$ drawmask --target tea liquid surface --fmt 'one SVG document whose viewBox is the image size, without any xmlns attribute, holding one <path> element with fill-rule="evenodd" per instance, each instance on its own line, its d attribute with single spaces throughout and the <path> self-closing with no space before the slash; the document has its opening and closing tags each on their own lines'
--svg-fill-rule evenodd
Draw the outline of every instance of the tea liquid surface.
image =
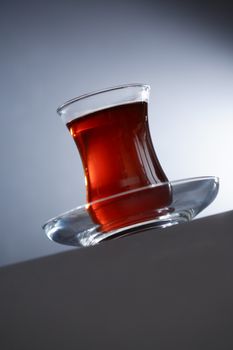
<svg viewBox="0 0 233 350">
<path fill-rule="evenodd" d="M 103 109 L 78 118 L 66 124 L 78 148 L 82 161 L 85 174 L 85 179 L 87 194 L 87 203 L 104 198 L 124 192 L 167 181 L 167 179 L 158 160 L 152 144 L 148 123 L 147 106 L 147 102 L 136 102 Z M 142 192 L 138 195 L 122 196 L 116 201 L 112 201 L 107 205 L 102 202 L 91 206 L 92 217 L 101 225 L 110 225 L 110 222 L 117 222 L 111 228 L 121 227 L 123 218 L 127 220 L 135 221 L 135 219 L 129 219 L 137 216 L 138 212 L 153 211 L 168 206 L 171 201 L 171 190 L 167 185 L 156 192 L 156 188 L 148 192 Z"/>
</svg>

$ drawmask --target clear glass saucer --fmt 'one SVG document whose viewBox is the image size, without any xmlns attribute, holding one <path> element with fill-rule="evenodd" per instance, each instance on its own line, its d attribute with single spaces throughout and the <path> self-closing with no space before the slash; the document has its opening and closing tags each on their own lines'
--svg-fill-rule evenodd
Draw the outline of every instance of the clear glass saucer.
<svg viewBox="0 0 233 350">
<path fill-rule="evenodd" d="M 81 248 L 96 245 L 103 241 L 143 231 L 153 228 L 163 228 L 191 220 L 214 200 L 218 192 L 219 184 L 219 178 L 212 176 L 186 179 L 152 185 L 122 193 L 109 197 L 75 208 L 52 219 L 45 223 L 43 227 L 49 239 L 62 244 L 74 246 Z M 163 192 L 163 188 L 169 188 L 172 194 L 170 202 L 168 206 L 159 208 L 149 206 L 140 212 L 124 216 L 124 212 L 127 213 L 127 206 L 125 210 L 114 210 L 114 215 L 108 215 L 116 208 L 122 209 L 122 205 L 131 205 L 136 201 L 149 195 L 151 198 Z M 106 214 L 104 223 L 97 219 L 96 212 Z"/>
</svg>

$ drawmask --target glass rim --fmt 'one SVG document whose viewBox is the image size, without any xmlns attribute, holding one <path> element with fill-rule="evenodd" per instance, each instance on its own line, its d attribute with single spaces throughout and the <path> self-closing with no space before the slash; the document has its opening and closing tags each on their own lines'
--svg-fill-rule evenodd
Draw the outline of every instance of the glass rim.
<svg viewBox="0 0 233 350">
<path fill-rule="evenodd" d="M 150 85 L 141 83 L 133 83 L 129 84 L 126 84 L 118 85 L 110 87 L 104 88 L 105 89 L 96 90 L 92 92 L 83 94 L 68 100 L 59 106 L 56 111 L 58 113 L 56 114 L 62 115 L 62 110 L 63 110 L 67 107 L 81 100 L 104 93 L 109 92 L 115 90 L 117 90 L 129 88 L 139 88 L 139 87 L 143 88 L 147 91 L 149 92 L 150 90 Z"/>
</svg>

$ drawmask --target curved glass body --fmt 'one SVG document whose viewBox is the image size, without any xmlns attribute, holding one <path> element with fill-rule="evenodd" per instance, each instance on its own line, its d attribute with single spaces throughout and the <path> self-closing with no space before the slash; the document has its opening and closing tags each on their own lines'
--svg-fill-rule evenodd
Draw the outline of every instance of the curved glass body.
<svg viewBox="0 0 233 350">
<path fill-rule="evenodd" d="M 58 112 L 67 126 L 77 146 L 82 162 L 85 176 L 87 203 L 105 199 L 104 203 L 100 201 L 96 204 L 90 204 L 89 210 L 94 220 L 104 228 L 110 222 L 114 222 L 112 229 L 118 228 L 127 224 L 127 217 L 132 225 L 140 212 L 141 221 L 145 219 L 141 216 L 141 212 L 150 212 L 154 217 L 159 209 L 160 214 L 165 212 L 172 200 L 172 195 L 168 180 L 157 158 L 151 139 L 148 121 L 148 102 L 150 89 L 148 85 L 133 84 L 131 85 L 121 86 L 82 96 L 69 101 L 58 108 Z M 110 197 L 122 193 L 160 183 L 167 184 L 151 191 L 144 191 L 134 196 L 123 196 L 119 201 Z M 108 206 L 105 202 L 109 197 Z"/>
</svg>

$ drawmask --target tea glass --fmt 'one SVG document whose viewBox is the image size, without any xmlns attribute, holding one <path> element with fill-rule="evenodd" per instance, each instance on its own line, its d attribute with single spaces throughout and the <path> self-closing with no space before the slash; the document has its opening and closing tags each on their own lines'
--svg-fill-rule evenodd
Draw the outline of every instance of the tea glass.
<svg viewBox="0 0 233 350">
<path fill-rule="evenodd" d="M 148 117 L 148 107 L 150 87 L 144 84 L 129 84 L 110 88 L 77 97 L 60 106 L 57 111 L 68 128 L 80 154 L 83 166 L 85 180 L 87 200 L 85 204 L 48 221 L 43 227 L 49 238 L 59 243 L 81 247 L 93 245 L 105 240 L 144 231 L 150 228 L 162 228 L 190 220 L 214 200 L 218 191 L 218 178 L 212 176 L 188 179 L 169 182 L 154 149 L 150 133 Z"/>
</svg>

